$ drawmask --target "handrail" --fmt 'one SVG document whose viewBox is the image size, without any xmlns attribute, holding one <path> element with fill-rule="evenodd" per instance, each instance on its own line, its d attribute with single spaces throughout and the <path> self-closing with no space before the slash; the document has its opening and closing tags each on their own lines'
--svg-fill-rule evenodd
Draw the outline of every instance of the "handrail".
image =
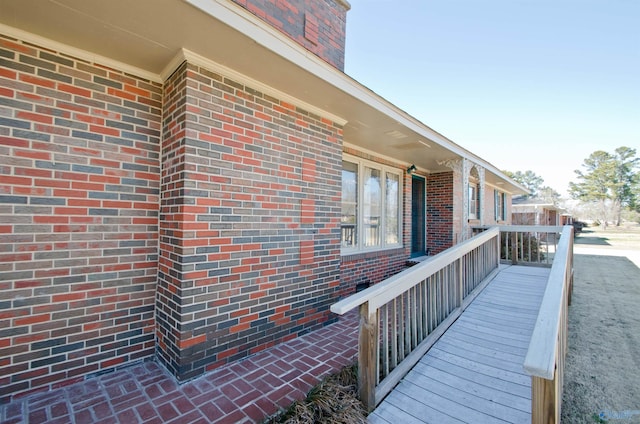
<svg viewBox="0 0 640 424">
<path fill-rule="evenodd" d="M 485 229 L 498 228 L 502 232 L 526 232 L 537 233 L 535 232 L 544 233 L 562 233 L 564 226 L 554 225 L 480 225 L 471 227 L 474 229 Z"/>
<path fill-rule="evenodd" d="M 367 410 L 371 411 L 390 391 L 458 317 L 497 272 L 500 258 L 500 233 L 498 228 L 493 228 L 476 236 L 361 292 L 348 297 L 331 306 L 331 312 L 343 314 L 357 307 L 360 312 L 358 370 L 360 398 Z"/>
<path fill-rule="evenodd" d="M 361 305 L 366 302 L 370 302 L 375 305 L 381 305 L 391 300 L 399 294 L 414 286 L 424 279 L 424 275 L 431 275 L 450 263 L 484 243 L 490 239 L 496 237 L 499 233 L 498 228 L 492 227 L 489 231 L 485 231 L 470 239 L 422 262 L 358 293 L 354 294 L 331 305 L 330 310 L 335 313 L 341 315 Z M 399 281 L 403 285 L 398 285 Z"/>
<path fill-rule="evenodd" d="M 573 226 L 564 226 L 550 273 L 546 289 L 524 362 L 524 368 L 527 373 L 532 376 L 532 422 L 536 423 L 559 422 L 564 368 L 564 358 L 566 354 L 567 344 L 568 307 L 571 295 L 573 275 Z"/>
<path fill-rule="evenodd" d="M 504 263 L 550 267 L 552 266 L 553 261 L 552 259 L 557 249 L 558 238 L 564 228 L 562 226 L 542 225 L 498 225 L 501 233 L 501 261 Z M 472 226 L 474 232 L 482 231 L 495 226 Z"/>
</svg>

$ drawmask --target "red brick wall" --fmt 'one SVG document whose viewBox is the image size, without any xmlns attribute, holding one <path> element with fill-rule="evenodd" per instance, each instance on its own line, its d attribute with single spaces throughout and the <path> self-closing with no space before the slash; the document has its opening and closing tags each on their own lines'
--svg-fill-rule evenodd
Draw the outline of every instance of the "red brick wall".
<svg viewBox="0 0 640 424">
<path fill-rule="evenodd" d="M 232 0 L 284 33 L 304 47 L 343 72 L 344 69 L 345 43 L 347 4 L 340 0 Z"/>
<path fill-rule="evenodd" d="M 404 249 L 396 249 L 389 251 L 387 250 L 383 251 L 351 255 L 342 257 L 341 270 L 341 295 L 346 296 L 354 293 L 357 287 L 361 285 L 365 288 L 369 286 L 380 282 L 392 276 L 405 269 L 408 256 Z"/>
<path fill-rule="evenodd" d="M 0 38 L 0 240 L 0 401 L 7 401 L 10 396 L 67 384 L 131 361 L 151 356 L 154 348 L 154 301 L 157 271 L 157 248 L 159 193 L 159 147 L 162 86 L 112 69 L 7 38 Z"/>
<path fill-rule="evenodd" d="M 336 299 L 339 286 L 339 256 L 342 129 L 339 125 L 193 64 L 185 64 L 167 81 L 164 127 L 159 290 L 157 313 L 160 358 L 183 381 L 224 363 L 238 359 L 321 326 L 330 318 L 329 307 Z M 186 92 L 186 98 L 175 91 Z"/>
<path fill-rule="evenodd" d="M 163 121 L 163 133 L 161 159 L 161 209 L 159 235 L 159 247 L 158 278 L 156 304 L 156 333 L 157 341 L 156 352 L 159 358 L 172 370 L 176 370 L 180 367 L 179 360 L 180 340 L 175 334 L 181 327 L 182 303 L 176 299 L 182 296 L 183 279 L 190 278 L 189 273 L 182 270 L 183 239 L 189 231 L 195 230 L 184 222 L 185 214 L 189 213 L 196 206 L 185 204 L 185 173 L 186 149 L 185 145 L 187 108 L 186 103 L 186 62 L 172 74 L 164 84 Z"/>
<path fill-rule="evenodd" d="M 452 232 L 454 203 L 453 194 L 454 190 L 453 177 L 453 172 L 445 172 L 441 173 L 430 174 L 427 180 L 427 214 L 427 247 L 432 255 L 439 253 L 453 245 L 453 230 Z"/>
</svg>

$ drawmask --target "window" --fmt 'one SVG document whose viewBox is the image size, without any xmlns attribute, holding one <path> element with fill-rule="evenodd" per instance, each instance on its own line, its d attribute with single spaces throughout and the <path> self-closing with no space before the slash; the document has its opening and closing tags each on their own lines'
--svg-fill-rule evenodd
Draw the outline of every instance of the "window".
<svg viewBox="0 0 640 424">
<path fill-rule="evenodd" d="M 377 246 L 380 245 L 380 233 L 382 206 L 382 190 L 381 171 L 377 169 L 374 169 L 364 166 L 364 181 L 363 212 L 363 228 L 364 232 L 363 237 L 363 242 L 365 247 Z"/>
<path fill-rule="evenodd" d="M 400 182 L 400 178 L 398 174 L 386 173 L 385 194 L 386 201 L 385 206 L 385 244 L 391 245 L 400 243 L 399 233 L 400 231 L 400 214 L 399 210 Z"/>
<path fill-rule="evenodd" d="M 480 219 L 480 203 L 478 185 L 470 182 L 468 192 L 469 201 L 468 212 L 468 219 Z"/>
<path fill-rule="evenodd" d="M 358 212 L 357 206 L 358 188 L 358 168 L 357 164 L 343 161 L 342 180 L 342 214 L 341 218 L 342 238 L 342 247 L 355 247 L 357 239 L 357 232 L 356 219 Z"/>
<path fill-rule="evenodd" d="M 496 190 L 494 193 L 494 204 L 495 218 L 496 222 L 501 221 L 506 221 L 506 194 Z"/>
<path fill-rule="evenodd" d="M 401 173 L 398 169 L 389 168 L 364 160 L 353 158 L 343 160 L 342 181 L 342 199 L 341 238 L 342 248 L 350 250 L 371 250 L 397 247 L 401 242 Z"/>
</svg>

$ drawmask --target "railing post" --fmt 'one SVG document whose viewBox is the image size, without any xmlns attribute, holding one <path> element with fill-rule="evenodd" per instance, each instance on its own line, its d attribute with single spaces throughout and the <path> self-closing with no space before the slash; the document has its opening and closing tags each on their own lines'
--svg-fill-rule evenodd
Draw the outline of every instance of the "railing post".
<svg viewBox="0 0 640 424">
<path fill-rule="evenodd" d="M 513 265 L 517 265 L 518 245 L 517 236 L 517 232 L 513 231 L 510 233 L 511 239 L 511 249 L 512 263 Z"/>
<path fill-rule="evenodd" d="M 370 311 L 370 303 L 368 301 L 360 305 L 359 338 L 358 373 L 359 392 L 360 398 L 367 412 L 372 412 L 376 405 L 375 395 L 377 366 L 378 334 L 379 325 L 378 324 L 377 310 Z"/>
<path fill-rule="evenodd" d="M 558 397 L 560 393 L 558 389 L 558 374 L 556 369 L 553 380 L 548 380 L 541 377 L 532 376 L 532 407 L 531 424 L 554 424 L 559 423 L 559 406 Z"/>
</svg>

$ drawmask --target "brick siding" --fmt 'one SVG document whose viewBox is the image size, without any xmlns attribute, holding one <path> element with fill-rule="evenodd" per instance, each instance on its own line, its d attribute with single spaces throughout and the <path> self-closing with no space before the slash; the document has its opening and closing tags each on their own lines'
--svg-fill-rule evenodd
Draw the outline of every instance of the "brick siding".
<svg viewBox="0 0 640 424">
<path fill-rule="evenodd" d="M 0 401 L 7 401 L 11 395 L 56 387 L 153 354 L 154 344 L 154 302 L 157 268 L 160 122 L 162 86 L 103 66 L 0 36 L 0 301 Z"/>
<path fill-rule="evenodd" d="M 343 257 L 341 265 L 341 295 L 346 296 L 355 293 L 356 288 L 362 287 L 365 288 L 369 286 L 380 282 L 407 268 L 406 262 L 409 257 L 404 248 L 352 255 Z"/>
<path fill-rule="evenodd" d="M 437 254 L 450 247 L 454 244 L 452 228 L 454 205 L 454 194 L 453 172 L 444 172 L 429 175 L 427 182 L 427 247 L 432 254 Z"/>
<path fill-rule="evenodd" d="M 340 0 L 231 0 L 281 31 L 301 45 L 338 69 L 344 71 L 346 22 L 346 16 L 348 9 L 348 3 Z"/>
<path fill-rule="evenodd" d="M 166 83 L 164 131 L 160 249 L 161 253 L 157 311 L 158 329 L 158 356 L 180 380 L 187 380 L 217 366 L 243 357 L 321 326 L 330 319 L 329 307 L 336 299 L 339 286 L 339 256 L 342 129 L 339 125 L 203 68 L 185 62 Z"/>
</svg>

